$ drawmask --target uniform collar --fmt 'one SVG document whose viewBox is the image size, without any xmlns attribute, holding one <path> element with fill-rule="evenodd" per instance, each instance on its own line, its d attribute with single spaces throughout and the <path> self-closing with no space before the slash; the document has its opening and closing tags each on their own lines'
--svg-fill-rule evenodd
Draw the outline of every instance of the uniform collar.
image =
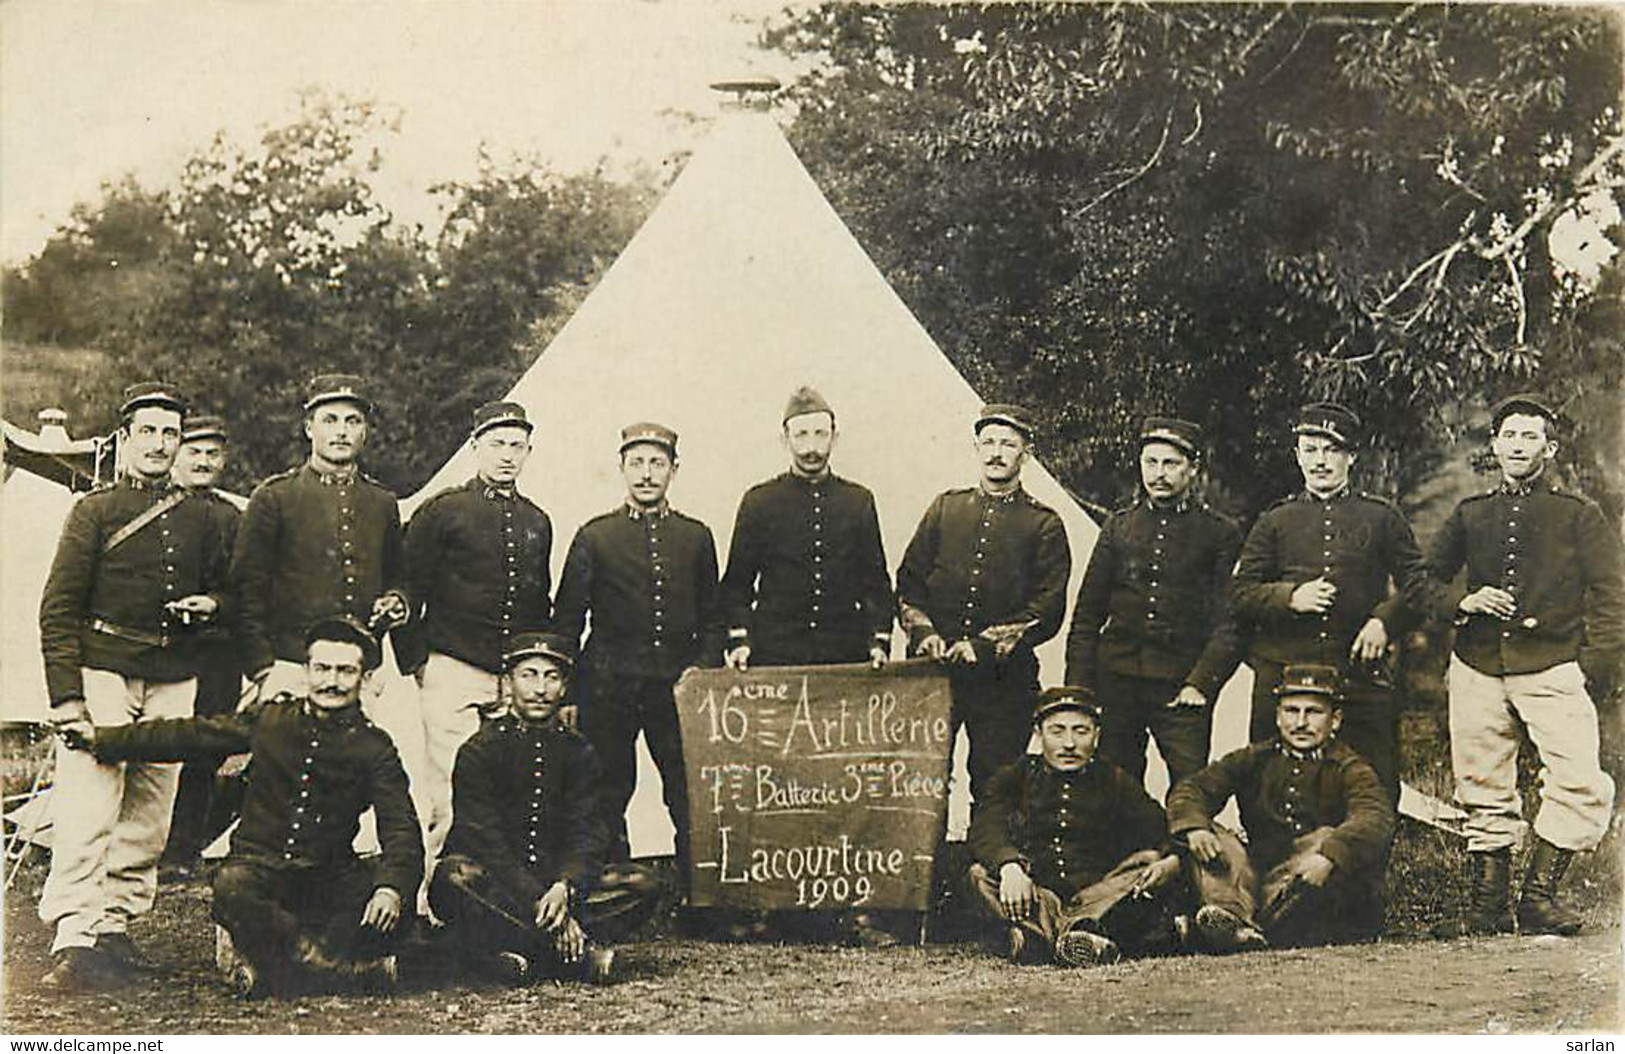
<svg viewBox="0 0 1625 1054">
<path fill-rule="evenodd" d="M 1295 760 L 1306 761 L 1312 760 L 1316 761 L 1322 760 L 1329 742 L 1317 748 L 1307 751 L 1301 751 L 1292 747 L 1283 739 L 1277 738 L 1277 751 L 1287 757 Z"/>
<path fill-rule="evenodd" d="M 307 461 L 305 468 L 321 485 L 330 486 L 350 485 L 354 484 L 359 474 L 358 466 L 352 464 L 346 468 L 328 472 L 324 472 L 316 468 L 313 463 Z"/>
<path fill-rule="evenodd" d="M 1068 772 L 1064 772 L 1053 767 L 1040 755 L 1038 756 L 1040 768 L 1045 772 L 1050 779 L 1062 783 L 1073 783 L 1087 775 L 1093 767 L 1098 754 L 1090 758 L 1081 768 Z"/>
<path fill-rule="evenodd" d="M 1187 490 L 1184 494 L 1170 502 L 1159 503 L 1148 494 L 1142 491 L 1139 502 L 1149 510 L 1159 512 L 1186 513 L 1195 505 L 1195 499 L 1192 491 Z"/>
<path fill-rule="evenodd" d="M 979 482 L 976 489 L 979 496 L 983 501 L 992 504 L 1013 504 L 1020 498 L 1024 496 L 1024 488 L 1019 484 L 1007 493 L 1003 494 L 994 494 L 990 492 Z"/>
<path fill-rule="evenodd" d="M 517 489 L 516 484 L 509 484 L 505 486 L 500 486 L 488 483 L 482 478 L 476 475 L 471 482 L 471 487 L 479 491 L 485 498 L 495 501 L 514 501 L 517 497 Z"/>
<path fill-rule="evenodd" d="M 633 521 L 640 521 L 647 518 L 651 518 L 655 520 L 664 520 L 670 513 L 670 505 L 666 499 L 662 499 L 655 508 L 644 508 L 629 500 L 625 503 L 624 507 L 628 518 Z"/>
<path fill-rule="evenodd" d="M 129 473 L 123 477 L 123 481 L 134 491 L 157 493 L 161 494 L 170 490 L 173 485 L 172 477 L 167 474 L 157 478 L 149 479 L 143 478 L 133 473 Z"/>
<path fill-rule="evenodd" d="M 347 729 L 357 727 L 365 722 L 359 702 L 339 710 L 325 712 L 326 716 L 319 712 L 312 700 L 307 697 L 301 700 L 301 711 L 308 719 L 321 725 L 330 725 L 337 728 Z"/>
<path fill-rule="evenodd" d="M 1346 480 L 1344 484 L 1331 494 L 1322 496 L 1310 490 L 1306 487 L 1302 490 L 1301 495 L 1304 499 L 1315 502 L 1328 503 L 1341 499 L 1351 493 L 1351 482 Z"/>
<path fill-rule="evenodd" d="M 793 469 L 788 470 L 784 473 L 785 477 L 803 486 L 810 488 L 827 484 L 833 481 L 835 475 L 827 464 L 824 470 L 819 476 L 808 476 L 798 473 Z"/>
<path fill-rule="evenodd" d="M 1543 491 L 1551 489 L 1547 468 L 1543 466 L 1541 470 L 1531 477 L 1520 481 L 1509 480 L 1504 477 L 1497 488 L 1497 492 L 1511 496 L 1527 496 L 1537 491 Z"/>
</svg>

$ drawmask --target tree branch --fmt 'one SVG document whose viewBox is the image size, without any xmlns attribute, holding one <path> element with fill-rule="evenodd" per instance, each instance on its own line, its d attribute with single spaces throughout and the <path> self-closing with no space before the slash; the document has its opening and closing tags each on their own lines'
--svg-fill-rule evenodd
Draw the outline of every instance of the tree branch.
<svg viewBox="0 0 1625 1054">
<path fill-rule="evenodd" d="M 1478 255 L 1486 261 L 1504 257 L 1515 247 L 1520 244 L 1533 228 L 1559 210 L 1568 208 L 1582 195 L 1578 193 L 1559 200 L 1555 198 L 1526 217 L 1522 223 L 1500 242 L 1490 248 L 1479 250 Z M 1613 159 L 1625 151 L 1625 136 L 1617 139 L 1595 157 L 1580 173 L 1575 181 L 1575 186 L 1589 193 L 1591 182 Z"/>
<path fill-rule="evenodd" d="M 1093 199 L 1072 215 L 1074 220 L 1080 219 L 1095 208 L 1114 195 L 1144 176 L 1159 161 L 1169 136 L 1175 108 L 1170 107 L 1166 115 L 1160 139 L 1151 156 L 1134 172 Z"/>
</svg>

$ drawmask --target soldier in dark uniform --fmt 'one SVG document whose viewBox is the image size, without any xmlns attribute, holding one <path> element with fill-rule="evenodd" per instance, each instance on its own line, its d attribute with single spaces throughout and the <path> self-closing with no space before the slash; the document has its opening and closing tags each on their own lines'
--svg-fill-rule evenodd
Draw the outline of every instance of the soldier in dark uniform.
<svg viewBox="0 0 1625 1054">
<path fill-rule="evenodd" d="M 729 635 L 727 662 L 732 667 L 870 662 L 878 669 L 888 659 L 894 610 L 891 587 L 874 498 L 866 487 L 833 474 L 829 461 L 837 439 L 835 415 L 821 394 L 804 386 L 793 393 L 784 411 L 782 440 L 790 455 L 790 471 L 751 488 L 743 497 L 737 514 L 721 594 Z"/>
<path fill-rule="evenodd" d="M 476 458 L 477 474 L 465 484 L 436 494 L 415 512 L 406 535 L 408 591 L 418 609 L 413 620 L 396 633 L 396 658 L 401 670 L 418 676 L 420 716 L 426 755 L 422 772 L 413 772 L 415 791 L 424 807 L 425 839 L 431 867 L 452 823 L 451 772 L 458 748 L 479 728 L 480 710 L 499 706 L 499 680 L 507 647 L 517 629 L 544 627 L 550 622 L 552 526 L 546 512 L 516 490 L 516 481 L 530 452 L 532 427 L 521 404 L 495 401 L 474 411 L 470 442 Z"/>
<path fill-rule="evenodd" d="M 715 543 L 708 526 L 671 508 L 666 494 L 678 467 L 676 432 L 655 423 L 638 423 L 623 429 L 619 460 L 629 495 L 625 504 L 582 525 L 571 543 L 557 594 L 555 624 L 560 635 L 573 644 L 581 639 L 591 616 L 591 632 L 583 649 L 579 723 L 603 767 L 601 802 L 611 839 L 610 859 L 623 860 L 630 856 L 624 816 L 636 783 L 636 739 L 641 729 L 661 777 L 663 797 L 673 824 L 680 874 L 686 874 L 689 830 L 683 762 L 673 685 L 686 667 L 719 663 L 722 647 Z"/>
<path fill-rule="evenodd" d="M 1250 737 L 1258 743 L 1274 738 L 1274 691 L 1286 663 L 1311 663 L 1335 666 L 1343 676 L 1343 742 L 1369 760 L 1397 804 L 1398 776 L 1393 680 L 1388 661 L 1389 642 L 1409 628 L 1426 587 L 1425 563 L 1406 519 L 1394 504 L 1353 490 L 1348 479 L 1360 424 L 1352 412 L 1333 403 L 1304 406 L 1295 423 L 1296 455 L 1306 488 L 1272 506 L 1258 518 L 1244 544 L 1231 589 L 1235 613 L 1250 636 L 1248 660 L 1255 674 Z"/>
<path fill-rule="evenodd" d="M 556 720 L 573 668 L 572 645 L 558 635 L 524 633 L 513 636 L 507 655 L 506 693 L 512 712 L 487 722 L 458 752 L 454 777 L 456 809 L 452 828 L 430 886 L 431 903 L 470 966 L 516 983 L 559 972 L 607 981 L 613 961 L 608 949 L 594 947 L 590 939 L 625 933 L 646 917 L 659 886 L 650 870 L 627 862 L 603 867 L 608 835 L 597 799 L 601 781 L 596 755 L 585 739 Z"/>
<path fill-rule="evenodd" d="M 285 691 L 304 695 L 303 632 L 313 621 L 335 614 L 349 614 L 372 626 L 400 624 L 409 616 L 402 534 L 396 496 L 359 470 L 357 459 L 367 440 L 372 403 L 364 396 L 362 379 L 348 375 L 326 375 L 315 377 L 307 388 L 304 429 L 312 444 L 307 464 L 266 480 L 254 491 L 238 531 L 232 572 L 240 598 L 241 650 L 245 668 L 267 698 Z"/>
<path fill-rule="evenodd" d="M 1201 428 L 1192 422 L 1151 416 L 1141 428 L 1140 471 L 1144 494 L 1108 519 L 1097 539 L 1074 607 L 1067 643 L 1067 684 L 1092 687 L 1106 714 L 1100 745 L 1100 754 L 1139 781 L 1145 777 L 1147 735 L 1153 735 L 1168 768 L 1170 786 L 1208 763 L 1213 704 L 1240 660 L 1240 640 L 1229 612 L 1228 589 L 1242 539 L 1237 523 L 1212 509 L 1194 493 L 1201 462 Z"/>
<path fill-rule="evenodd" d="M 215 502 L 192 500 L 171 482 L 170 472 L 182 434 L 183 400 L 167 385 L 149 381 L 126 389 L 118 438 L 124 473 L 119 482 L 81 497 L 67 517 L 40 604 L 40 636 L 53 726 L 81 731 L 92 724 L 121 725 L 191 715 L 197 684 L 199 628 L 213 621 L 226 621 L 232 523 Z M 68 991 L 110 986 L 128 980 L 130 967 L 151 967 L 127 937 L 128 922 L 152 908 L 158 861 L 167 838 L 178 778 L 178 765 L 102 764 L 87 754 L 59 746 L 52 812 L 54 835 L 51 869 L 38 905 L 41 919 L 55 927 L 51 966 L 43 986 Z"/>
<path fill-rule="evenodd" d="M 1071 557 L 1064 524 L 1055 512 L 1029 495 L 1020 485 L 1020 471 L 1028 455 L 1031 429 L 1026 411 L 1013 405 L 988 405 L 974 423 L 975 448 L 982 465 L 980 486 L 944 492 L 926 511 L 906 551 L 896 579 L 901 621 L 912 651 L 948 664 L 953 698 L 953 728 L 967 727 L 970 743 L 969 766 L 972 795 L 979 800 L 992 774 L 1024 753 L 1031 735 L 1030 712 L 1038 690 L 1038 663 L 1033 649 L 1059 632 L 1065 612 Z"/>
<path fill-rule="evenodd" d="M 233 543 L 240 509 L 215 486 L 227 463 L 229 434 L 224 418 L 213 415 L 188 415 L 183 421 L 181 441 L 172 471 L 175 485 L 187 491 L 190 499 L 210 503 L 229 528 L 228 543 Z M 216 769 L 224 757 L 188 763 L 182 767 L 169 838 L 163 857 L 165 864 L 175 866 L 181 875 L 186 875 L 204 847 L 228 825 L 230 820 L 218 815 L 212 817 Z M 243 680 L 234 642 L 224 626 L 211 622 L 197 632 L 198 684 L 193 713 L 198 716 L 213 716 L 234 711 L 240 699 Z"/>
<path fill-rule="evenodd" d="M 1202 903 L 1195 917 L 1195 940 L 1205 950 L 1222 953 L 1272 945 L 1289 946 L 1372 938 L 1380 931 L 1381 917 L 1370 914 L 1371 891 L 1382 884 L 1384 863 L 1395 826 L 1395 809 L 1372 766 L 1337 738 L 1341 709 L 1337 671 L 1328 665 L 1288 665 L 1278 686 L 1277 739 L 1235 750 L 1174 787 L 1167 799 L 1168 824 L 1173 836 L 1187 845 L 1190 876 Z M 1237 802 L 1247 844 L 1214 820 L 1233 796 Z"/>
<path fill-rule="evenodd" d="M 230 982 L 249 997 L 361 983 L 387 987 L 396 976 L 391 946 L 398 935 L 403 896 L 413 894 L 422 879 L 421 834 L 400 761 L 389 737 L 368 722 L 358 706 L 363 682 L 378 668 L 378 641 L 354 617 L 338 616 L 321 619 L 306 632 L 309 696 L 282 695 L 232 715 L 96 728 L 83 737 L 100 761 L 179 760 L 249 750 L 253 759 L 241 824 L 234 834 L 232 851 L 213 881 L 212 916 L 227 932 L 239 958 Z M 372 808 L 383 853 L 375 863 L 358 859 L 352 849 L 361 814 Z"/>
<path fill-rule="evenodd" d="M 1440 929 L 1441 936 L 1511 931 L 1509 899 L 1510 853 L 1522 835 L 1522 806 L 1517 787 L 1517 755 L 1525 732 L 1539 757 L 1541 805 L 1534 823 L 1535 840 L 1517 910 L 1518 929 L 1525 934 L 1574 934 L 1581 918 L 1556 900 L 1557 888 L 1575 852 L 1594 850 L 1609 827 L 1615 787 L 1599 763 L 1598 705 L 1608 700 L 1618 681 L 1625 646 L 1625 575 L 1618 536 L 1595 503 L 1559 485 L 1549 467 L 1557 449 L 1555 412 L 1537 396 L 1519 395 L 1500 402 L 1492 411 L 1492 446 L 1502 477 L 1493 489 L 1461 501 L 1441 530 L 1429 555 L 1438 612 L 1457 626 L 1448 677 L 1451 748 L 1457 800 L 1465 810 L 1472 894 L 1466 918 Z"/>
<path fill-rule="evenodd" d="M 977 906 L 1007 928 L 1009 956 L 1017 962 L 1057 960 L 1071 966 L 1114 962 L 1122 954 L 1173 947 L 1174 921 L 1185 897 L 1178 856 L 1172 854 L 1163 812 L 1138 782 L 1095 752 L 1102 737 L 1102 713 L 1088 688 L 1047 689 L 1032 716 L 1043 755 L 1022 758 L 1002 769 L 988 784 L 988 797 L 976 813 L 967 839 L 974 858 L 969 875 Z"/>
</svg>

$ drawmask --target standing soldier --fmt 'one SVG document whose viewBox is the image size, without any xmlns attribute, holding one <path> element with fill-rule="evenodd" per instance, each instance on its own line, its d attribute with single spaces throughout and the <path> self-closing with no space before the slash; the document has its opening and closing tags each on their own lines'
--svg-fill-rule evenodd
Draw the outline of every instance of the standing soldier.
<svg viewBox="0 0 1625 1054">
<path fill-rule="evenodd" d="M 818 391 L 803 386 L 793 393 L 784 412 L 782 441 L 790 455 L 790 470 L 745 492 L 736 517 L 727 570 L 720 586 L 729 632 L 727 663 L 732 667 L 869 662 L 878 669 L 889 656 L 893 600 L 874 499 L 869 489 L 833 474 L 829 462 L 837 437 L 835 414 Z"/>
<path fill-rule="evenodd" d="M 1148 417 L 1141 431 L 1139 464 L 1144 495 L 1108 519 L 1095 544 L 1073 612 L 1067 650 L 1067 684 L 1092 688 L 1104 714 L 1099 752 L 1139 782 L 1144 779 L 1148 730 L 1168 767 L 1170 786 L 1207 764 L 1210 745 L 1212 704 L 1240 661 L 1240 644 L 1228 607 L 1229 583 L 1241 542 L 1240 528 L 1193 493 L 1200 468 L 1201 428 L 1190 421 Z"/>
<path fill-rule="evenodd" d="M 187 492 L 191 500 L 209 503 L 229 527 L 228 544 L 233 541 L 240 514 L 237 506 L 215 487 L 227 463 L 229 434 L 224 418 L 212 415 L 188 415 L 183 422 L 181 439 L 172 473 L 174 484 Z M 196 860 L 211 836 L 210 818 L 215 772 L 223 758 L 186 763 L 182 768 L 169 839 L 164 856 L 165 863 L 177 866 L 183 875 Z M 197 636 L 198 682 L 193 711 L 197 716 L 211 716 L 232 712 L 240 701 L 242 676 L 235 648 L 224 628 L 217 624 L 204 627 Z"/>
<path fill-rule="evenodd" d="M 1067 535 L 1060 517 L 1021 488 L 1020 474 L 1029 452 L 1031 428 L 1026 410 L 1012 405 L 986 405 L 974 425 L 975 447 L 982 464 L 980 486 L 943 492 L 928 507 L 907 549 L 898 572 L 900 619 L 912 651 L 949 664 L 954 730 L 966 726 L 970 742 L 969 769 L 973 799 L 981 800 L 988 778 L 1024 753 L 1032 732 L 1031 716 L 1038 689 L 1038 663 L 1033 648 L 1057 634 L 1064 618 L 1071 561 Z"/>
<path fill-rule="evenodd" d="M 1390 640 L 1407 627 L 1418 590 L 1425 587 L 1425 563 L 1406 519 L 1394 504 L 1350 488 L 1349 475 L 1360 425 L 1354 413 L 1335 403 L 1317 403 L 1303 407 L 1294 424 L 1296 455 L 1306 489 L 1276 503 L 1260 516 L 1246 539 L 1231 588 L 1235 614 L 1251 630 L 1249 661 L 1255 676 L 1250 729 L 1253 742 L 1269 741 L 1275 735 L 1275 692 L 1285 665 L 1301 662 L 1338 668 L 1343 686 L 1342 740 L 1371 763 L 1395 802 L 1399 799 L 1393 680 L 1386 658 Z"/>
<path fill-rule="evenodd" d="M 1448 676 L 1450 735 L 1457 801 L 1464 807 L 1472 890 L 1469 912 L 1459 923 L 1439 928 L 1444 936 L 1508 932 L 1513 928 L 1509 902 L 1510 852 L 1522 833 L 1522 806 L 1517 786 L 1517 758 L 1524 728 L 1539 758 L 1541 804 L 1534 823 L 1535 842 L 1518 904 L 1517 925 L 1523 934 L 1575 934 L 1582 920 L 1556 899 L 1557 888 L 1575 852 L 1595 849 L 1609 825 L 1615 787 L 1600 765 L 1597 709 L 1617 684 L 1625 641 L 1625 588 L 1619 539 L 1595 503 L 1558 485 L 1548 467 L 1556 454 L 1555 413 L 1537 396 L 1517 395 L 1503 401 L 1492 411 L 1492 448 L 1503 478 L 1494 489 L 1461 501 L 1437 537 L 1430 558 L 1441 614 L 1454 620 L 1457 630 Z"/>
<path fill-rule="evenodd" d="M 678 468 L 676 432 L 659 424 L 638 423 L 621 431 L 620 462 L 629 495 L 625 504 L 582 525 L 571 543 L 558 590 L 555 625 L 573 647 L 592 621 L 581 664 L 583 700 L 563 711 L 568 726 L 571 713 L 578 713 L 581 730 L 598 755 L 603 771 L 601 801 L 610 835 L 610 861 L 623 861 L 630 856 L 624 813 L 636 788 L 636 737 L 642 731 L 661 777 L 664 801 L 674 826 L 679 875 L 687 875 L 689 828 L 683 762 L 673 685 L 684 669 L 699 664 L 714 665 L 721 655 L 722 635 L 716 600 L 717 564 L 713 535 L 706 525 L 671 508 L 666 494 Z"/>
<path fill-rule="evenodd" d="M 149 381 L 126 389 L 118 439 L 126 473 L 117 484 L 90 493 L 75 504 L 65 524 L 40 605 L 40 636 L 53 725 L 65 732 L 190 715 L 196 689 L 195 625 L 224 618 L 232 524 L 213 502 L 193 501 L 170 481 L 171 467 L 181 439 L 184 402 L 172 387 Z M 39 903 L 40 919 L 55 926 L 52 967 L 41 983 L 58 991 L 88 990 L 123 983 L 133 968 L 151 968 L 126 935 L 129 921 L 151 909 L 155 896 L 157 863 L 167 838 L 178 777 L 178 765 L 104 764 L 62 743 L 57 750 L 51 869 Z"/>
<path fill-rule="evenodd" d="M 476 459 L 475 477 L 430 499 L 414 514 L 406 536 L 408 591 L 419 610 L 405 629 L 397 633 L 397 660 L 401 670 L 417 675 L 427 765 L 414 789 L 421 802 L 429 864 L 437 858 L 451 822 L 451 775 L 457 750 L 479 727 L 481 710 L 497 706 L 503 656 L 514 633 L 546 627 L 550 616 L 552 525 L 545 511 L 516 490 L 516 481 L 530 452 L 532 427 L 523 405 L 496 401 L 474 411 L 470 441 Z"/>
<path fill-rule="evenodd" d="M 351 374 L 314 377 L 307 389 L 304 430 L 312 448 L 306 464 L 268 479 L 253 492 L 238 533 L 232 573 L 241 599 L 242 660 L 264 699 L 285 691 L 305 695 L 304 631 L 319 618 L 348 613 L 373 627 L 403 623 L 410 612 L 404 588 L 405 564 L 397 498 L 358 469 L 358 458 L 366 442 L 373 405 L 362 393 L 364 382 Z"/>
</svg>

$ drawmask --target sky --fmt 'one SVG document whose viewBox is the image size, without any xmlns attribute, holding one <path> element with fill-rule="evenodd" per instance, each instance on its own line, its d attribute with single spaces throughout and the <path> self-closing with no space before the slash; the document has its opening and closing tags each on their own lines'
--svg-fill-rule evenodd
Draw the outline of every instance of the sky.
<svg viewBox="0 0 1625 1054">
<path fill-rule="evenodd" d="M 512 153 L 539 155 L 564 172 L 590 167 L 602 155 L 617 163 L 656 162 L 692 141 L 697 127 L 668 111 L 714 114 L 720 97 L 706 86 L 715 80 L 765 72 L 789 81 L 797 71 L 787 59 L 752 47 L 763 21 L 781 12 L 791 0 L 446 0 L 315 2 L 310 0 L 6 0 L 0 4 L 0 260 L 16 264 L 39 250 L 77 201 L 95 201 L 102 183 L 130 172 L 150 187 L 165 184 L 219 129 L 246 143 L 261 128 L 296 115 L 300 90 L 315 87 L 400 107 L 403 121 L 376 188 L 382 201 L 405 221 L 431 220 L 426 189 L 436 182 L 473 175 L 481 141 L 500 159 Z"/>
</svg>

